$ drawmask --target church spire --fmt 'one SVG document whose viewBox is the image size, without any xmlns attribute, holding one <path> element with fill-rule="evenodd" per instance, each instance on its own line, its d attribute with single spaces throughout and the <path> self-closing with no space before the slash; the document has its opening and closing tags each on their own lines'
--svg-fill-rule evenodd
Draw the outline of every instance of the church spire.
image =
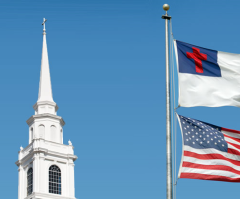
<svg viewBox="0 0 240 199">
<path fill-rule="evenodd" d="M 42 24 L 43 26 L 43 41 L 42 52 L 41 69 L 40 80 L 39 89 L 38 102 L 46 101 L 53 102 L 52 91 L 51 81 L 50 74 L 48 56 L 46 39 L 46 35 L 45 22 L 47 21 L 44 17 L 44 20 Z"/>
<path fill-rule="evenodd" d="M 44 17 L 43 21 L 42 26 L 43 24 L 43 43 L 42 50 L 41 69 L 40 77 L 39 90 L 38 99 L 36 104 L 32 107 L 35 109 L 35 115 L 48 113 L 56 115 L 56 110 L 57 112 L 58 107 L 54 101 L 53 98 L 52 93 L 52 89 L 51 82 L 49 65 L 47 48 L 45 22 L 47 21 Z"/>
</svg>

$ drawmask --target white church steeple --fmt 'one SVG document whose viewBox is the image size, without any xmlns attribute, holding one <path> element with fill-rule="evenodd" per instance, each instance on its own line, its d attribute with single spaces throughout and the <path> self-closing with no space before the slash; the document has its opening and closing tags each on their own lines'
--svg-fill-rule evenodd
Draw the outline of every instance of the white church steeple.
<svg viewBox="0 0 240 199">
<path fill-rule="evenodd" d="M 54 101 L 53 99 L 50 72 L 48 55 L 46 37 L 46 33 L 45 24 L 47 20 L 44 17 L 44 20 L 42 24 L 43 26 L 43 41 L 42 50 L 41 69 L 40 75 L 39 90 L 37 103 L 34 106 L 35 112 L 36 110 L 35 114 L 39 114 L 46 113 L 56 114 L 58 107 Z"/>
<path fill-rule="evenodd" d="M 74 172 L 74 161 L 78 158 L 74 154 L 72 143 L 69 141 L 68 145 L 63 144 L 63 127 L 65 123 L 61 116 L 57 116 L 57 111 L 58 108 L 56 104 L 53 100 L 48 57 L 46 40 L 45 19 L 44 20 L 42 56 L 38 99 L 35 105 L 33 106 L 35 110 L 35 115 L 31 116 L 27 121 L 29 128 L 29 145 L 24 148 L 20 148 L 18 161 L 15 163 L 19 168 L 19 176 L 18 199 L 63 199 L 75 199 Z"/>
<path fill-rule="evenodd" d="M 41 69 L 40 78 L 39 89 L 38 102 L 48 101 L 50 102 L 54 102 L 53 99 L 52 94 L 52 90 L 50 74 L 49 64 L 47 46 L 46 37 L 46 33 L 45 24 L 46 20 L 44 17 L 43 26 L 44 24 L 43 33 L 43 41 L 42 50 Z"/>
</svg>

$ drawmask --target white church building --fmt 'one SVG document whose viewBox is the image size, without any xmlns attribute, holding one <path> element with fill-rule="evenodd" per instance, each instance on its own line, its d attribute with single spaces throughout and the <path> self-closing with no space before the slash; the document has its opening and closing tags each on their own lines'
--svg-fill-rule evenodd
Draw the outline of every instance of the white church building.
<svg viewBox="0 0 240 199">
<path fill-rule="evenodd" d="M 77 158 L 74 152 L 72 144 L 69 140 L 69 145 L 63 145 L 63 127 L 65 123 L 61 116 L 57 115 L 58 106 L 53 100 L 50 74 L 48 56 L 46 38 L 45 19 L 44 19 L 42 55 L 41 66 L 38 100 L 34 106 L 35 114 L 28 119 L 27 123 L 29 127 L 29 145 L 24 148 L 20 148 L 18 160 L 16 164 L 18 167 L 19 178 L 18 187 L 18 199 L 75 199 L 74 170 L 74 162 Z"/>
</svg>

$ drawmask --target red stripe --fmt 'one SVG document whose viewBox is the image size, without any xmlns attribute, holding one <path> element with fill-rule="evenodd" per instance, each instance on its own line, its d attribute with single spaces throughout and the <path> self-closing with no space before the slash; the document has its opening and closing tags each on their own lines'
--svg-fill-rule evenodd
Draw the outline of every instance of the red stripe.
<svg viewBox="0 0 240 199">
<path fill-rule="evenodd" d="M 228 135 L 224 134 L 224 137 L 227 137 L 236 141 L 239 142 L 240 145 L 240 139 L 232 137 Z"/>
<path fill-rule="evenodd" d="M 187 178 L 194 179 L 209 180 L 221 181 L 234 182 L 240 182 L 240 178 L 231 178 L 223 176 L 209 175 L 205 174 L 191 173 L 181 173 L 180 178 Z"/>
<path fill-rule="evenodd" d="M 230 148 L 228 148 L 228 153 L 235 155 L 236 155 L 240 156 L 240 152 L 237 150 Z"/>
<path fill-rule="evenodd" d="M 226 131 L 230 131 L 228 132 L 240 134 L 240 131 L 230 129 L 224 128 L 222 126 L 221 130 Z"/>
<path fill-rule="evenodd" d="M 182 167 L 195 168 L 199 169 L 214 170 L 218 170 L 227 171 L 240 175 L 240 171 L 237 170 L 232 168 L 233 167 L 222 165 L 207 165 L 197 164 L 189 162 L 183 162 Z"/>
<path fill-rule="evenodd" d="M 194 157 L 194 158 L 206 160 L 217 159 L 225 160 L 229 162 L 230 162 L 235 165 L 240 166 L 240 161 L 234 160 L 227 158 L 222 155 L 218 154 L 199 154 L 192 152 L 188 151 L 184 151 L 184 156 Z"/>
</svg>

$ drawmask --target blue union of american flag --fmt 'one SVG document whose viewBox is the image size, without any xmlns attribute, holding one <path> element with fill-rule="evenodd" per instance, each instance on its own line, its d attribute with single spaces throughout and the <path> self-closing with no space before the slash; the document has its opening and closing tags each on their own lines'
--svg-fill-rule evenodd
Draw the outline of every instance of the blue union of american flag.
<svg viewBox="0 0 240 199">
<path fill-rule="evenodd" d="M 197 120 L 178 115 L 179 122 L 182 134 L 183 142 L 183 152 L 181 164 L 179 172 L 179 178 L 186 178 L 208 180 L 224 181 L 233 182 L 240 182 L 240 131 L 234 130 L 229 129 L 217 126 Z"/>
</svg>

